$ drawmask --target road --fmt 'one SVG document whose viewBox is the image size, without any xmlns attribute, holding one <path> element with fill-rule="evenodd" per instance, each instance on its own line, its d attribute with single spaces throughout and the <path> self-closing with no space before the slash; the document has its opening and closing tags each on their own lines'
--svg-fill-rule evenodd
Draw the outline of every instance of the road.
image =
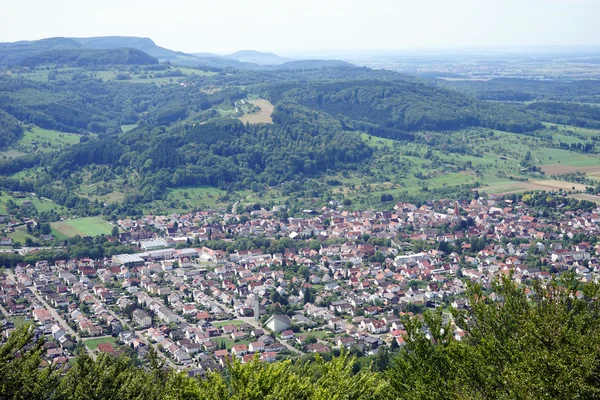
<svg viewBox="0 0 600 400">
<path fill-rule="evenodd" d="M 7 318 L 9 317 L 9 314 L 7 310 L 1 305 L 0 306 L 0 310 L 6 319 Z"/>
<path fill-rule="evenodd" d="M 256 321 L 255 321 L 254 317 L 236 317 L 236 320 L 239 320 L 249 324 L 256 328 L 261 329 L 265 329 Z M 305 353 L 288 344 L 286 341 L 280 341 L 281 344 L 293 353 L 300 355 L 306 354 Z M 212 298 L 213 303 L 214 302 L 227 311 L 233 312 L 230 307 L 227 306 L 216 299 Z"/>
<path fill-rule="evenodd" d="M 83 340 L 69 325 L 60 315 L 55 309 L 48 304 L 34 288 L 31 288 L 31 291 L 39 302 L 48 310 L 53 318 L 61 325 L 63 329 L 79 342 Z M 16 283 L 17 281 L 12 271 L 7 270 L 7 275 L 9 279 Z M 85 345 L 86 350 L 91 357 L 95 360 L 97 356 Z"/>
<path fill-rule="evenodd" d="M 160 358 L 161 357 L 167 364 L 167 365 L 175 370 L 180 370 L 180 368 L 169 358 L 160 350 L 154 345 L 154 348 Z M 108 313 L 119 321 L 123 327 L 131 324 L 128 323 L 122 318 L 115 313 L 108 307 L 105 307 Z M 136 335 L 142 342 L 148 346 L 151 344 L 149 342 L 143 334 L 147 330 L 140 330 L 138 331 L 134 331 Z M 93 292 L 87 292 L 92 296 L 98 301 L 99 301 Z"/>
</svg>

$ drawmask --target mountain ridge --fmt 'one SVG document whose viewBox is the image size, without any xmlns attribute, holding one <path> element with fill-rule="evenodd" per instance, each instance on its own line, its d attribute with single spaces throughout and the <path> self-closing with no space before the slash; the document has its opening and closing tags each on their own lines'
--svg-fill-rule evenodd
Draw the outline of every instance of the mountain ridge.
<svg viewBox="0 0 600 400">
<path fill-rule="evenodd" d="M 263 70 L 321 68 L 336 66 L 353 66 L 352 64 L 341 61 L 331 60 L 292 60 L 280 57 L 273 53 L 265 53 L 252 50 L 243 50 L 224 56 L 220 56 L 210 53 L 187 53 L 158 46 L 151 38 L 131 36 L 98 36 L 84 38 L 58 37 L 29 41 L 7 42 L 0 43 L 0 67 L 13 65 L 17 65 L 24 60 L 49 51 L 58 50 L 90 49 L 103 50 L 129 48 L 138 50 L 156 58 L 161 62 L 169 62 L 175 65 L 205 67 L 219 69 L 233 68 L 243 70 Z"/>
</svg>

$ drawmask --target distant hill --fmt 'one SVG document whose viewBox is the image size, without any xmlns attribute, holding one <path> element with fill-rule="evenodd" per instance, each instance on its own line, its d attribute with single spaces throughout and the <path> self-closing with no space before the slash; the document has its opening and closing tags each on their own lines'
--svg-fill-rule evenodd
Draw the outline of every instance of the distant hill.
<svg viewBox="0 0 600 400">
<path fill-rule="evenodd" d="M 108 36 L 104 37 L 78 38 L 70 38 L 84 47 L 96 49 L 132 48 L 139 50 L 159 59 L 176 59 L 178 56 L 185 55 L 185 53 L 175 51 L 158 46 L 150 38 L 119 36 Z"/>
<path fill-rule="evenodd" d="M 280 65 L 275 69 L 314 69 L 327 68 L 350 67 L 356 67 L 352 64 L 344 61 L 336 60 L 296 60 L 294 61 L 290 61 Z"/>
<path fill-rule="evenodd" d="M 286 63 L 291 60 L 280 57 L 276 54 L 272 53 L 261 52 L 253 50 L 242 50 L 235 53 L 228 55 L 224 56 L 224 58 L 231 59 L 243 62 L 252 63 L 260 65 L 278 65 Z"/>
<path fill-rule="evenodd" d="M 82 66 L 89 65 L 89 61 L 77 61 L 76 50 L 80 51 L 88 57 L 92 54 L 89 50 L 94 50 L 135 49 L 156 59 L 148 59 L 148 64 L 154 64 L 156 60 L 184 66 L 197 66 L 218 69 L 231 68 L 245 70 L 317 69 L 331 67 L 346 67 L 354 65 L 342 61 L 330 60 L 300 60 L 294 61 L 280 57 L 276 54 L 260 52 L 252 50 L 244 50 L 225 56 L 220 56 L 210 53 L 196 53 L 192 54 L 171 50 L 157 45 L 150 38 L 119 36 L 107 36 L 103 37 L 77 38 L 58 37 L 33 41 L 24 41 L 9 43 L 0 43 L 0 67 L 15 65 L 38 65 L 42 59 L 63 63 L 67 62 Z M 108 58 L 109 53 L 96 53 L 94 57 L 102 54 Z M 47 53 L 55 51 L 62 51 L 54 55 Z M 111 64 L 99 62 L 98 66 Z M 134 59 L 143 60 L 141 56 Z M 136 61 L 132 64 L 140 64 Z M 118 55 L 114 53 L 111 57 Z"/>
<path fill-rule="evenodd" d="M 21 41 L 9 43 L 0 43 L 0 66 L 4 66 L 17 64 L 24 59 L 43 52 L 51 50 L 74 49 L 80 48 L 83 46 L 74 40 L 67 38 L 49 38 L 35 41 Z"/>
<path fill-rule="evenodd" d="M 59 49 L 49 50 L 26 58 L 20 61 L 19 65 L 30 67 L 35 67 L 41 64 L 55 64 L 70 65 L 80 67 L 117 65 L 143 65 L 158 64 L 158 59 L 147 54 L 142 51 L 132 48 L 98 49 L 78 48 L 80 49 Z"/>
</svg>

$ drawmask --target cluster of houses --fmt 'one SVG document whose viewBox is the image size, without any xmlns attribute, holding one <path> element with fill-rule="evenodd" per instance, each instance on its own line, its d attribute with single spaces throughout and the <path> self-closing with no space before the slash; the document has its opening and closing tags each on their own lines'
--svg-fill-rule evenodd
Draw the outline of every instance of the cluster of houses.
<svg viewBox="0 0 600 400">
<path fill-rule="evenodd" d="M 119 334 L 120 342 L 142 350 L 147 342 L 154 343 L 174 362 L 205 370 L 223 367 L 234 356 L 245 362 L 256 356 L 268 363 L 285 356 L 355 347 L 366 353 L 375 352 L 381 345 L 402 346 L 404 342 L 402 316 L 437 306 L 469 307 L 463 295 L 469 280 L 487 286 L 500 275 L 509 274 L 521 284 L 531 279 L 550 279 L 553 272 L 572 271 L 583 281 L 598 280 L 600 244 L 592 240 L 570 241 L 576 237 L 593 238 L 599 233 L 600 211 L 562 211 L 558 216 L 542 217 L 524 203 L 502 199 L 479 199 L 461 203 L 448 200 L 433 201 L 420 206 L 400 202 L 390 212 L 352 211 L 325 208 L 304 218 L 278 219 L 279 209 L 253 211 L 248 219 L 238 215 L 202 212 L 117 221 L 125 232 L 119 236 L 121 241 L 140 244 L 139 254 L 123 254 L 100 260 L 74 260 L 18 266 L 14 271 L 14 281 L 0 277 L 0 302 L 10 315 L 28 315 L 60 344 L 61 330 L 48 310 L 31 294 L 34 290 L 81 335 Z M 313 238 L 320 246 L 225 251 L 212 249 L 201 243 L 208 240 L 231 240 L 255 235 L 294 239 Z M 459 341 L 464 332 L 455 327 L 454 335 Z M 530 264 L 531 254 L 540 262 Z M 115 352 L 111 345 L 101 351 Z M 308 272 L 300 276 L 298 267 Z M 183 249 L 178 243 L 191 245 Z"/>
</svg>

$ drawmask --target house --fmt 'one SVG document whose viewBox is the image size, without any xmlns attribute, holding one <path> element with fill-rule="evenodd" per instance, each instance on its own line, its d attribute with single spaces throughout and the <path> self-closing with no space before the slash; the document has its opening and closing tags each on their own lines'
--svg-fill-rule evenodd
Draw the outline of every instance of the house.
<svg viewBox="0 0 600 400">
<path fill-rule="evenodd" d="M 111 355 L 118 355 L 118 353 L 111 343 L 101 343 L 97 345 L 97 349 L 98 353 L 107 353 Z"/>
<path fill-rule="evenodd" d="M 290 318 L 286 315 L 282 314 L 274 314 L 266 321 L 265 325 L 271 330 L 275 332 L 280 332 L 289 329 L 291 326 L 291 322 Z"/>
<path fill-rule="evenodd" d="M 173 355 L 177 362 L 182 363 L 187 363 L 191 361 L 191 359 L 190 354 L 189 354 L 185 351 L 181 349 L 179 349 L 175 351 Z"/>
<path fill-rule="evenodd" d="M 133 311 L 132 316 L 134 322 L 141 327 L 145 328 L 151 326 L 152 324 L 152 318 L 145 311 L 140 309 L 137 309 Z"/>
<path fill-rule="evenodd" d="M 248 348 L 249 352 L 259 352 L 264 351 L 265 347 L 264 343 L 259 341 L 258 341 L 250 343 Z"/>
<path fill-rule="evenodd" d="M 291 330 L 286 330 L 281 332 L 281 339 L 285 340 L 289 340 L 294 338 L 295 336 L 294 332 Z"/>
<path fill-rule="evenodd" d="M 373 320 L 368 324 L 367 328 L 371 333 L 376 334 L 387 332 L 388 328 L 385 322 L 381 320 Z"/>
<path fill-rule="evenodd" d="M 260 357 L 260 361 L 266 362 L 270 363 L 275 361 L 276 359 L 277 354 L 278 353 L 270 351 L 272 352 L 266 352 L 262 353 Z"/>
<path fill-rule="evenodd" d="M 248 353 L 248 349 L 247 345 L 243 344 L 238 344 L 240 345 L 234 345 L 231 349 L 232 354 L 234 354 L 238 357 L 240 357 Z"/>
</svg>

